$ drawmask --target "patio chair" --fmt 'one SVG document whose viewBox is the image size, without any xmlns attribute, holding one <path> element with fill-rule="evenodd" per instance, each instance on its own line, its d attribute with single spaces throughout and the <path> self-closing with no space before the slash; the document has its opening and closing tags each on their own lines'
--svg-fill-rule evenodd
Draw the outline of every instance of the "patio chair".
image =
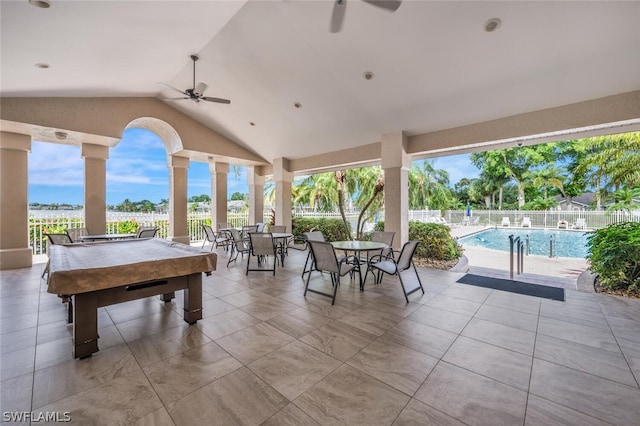
<svg viewBox="0 0 640 426">
<path fill-rule="evenodd" d="M 286 230 L 286 226 L 284 225 L 270 225 L 269 228 L 269 232 L 276 233 L 274 232 L 282 233 L 287 232 Z"/>
<path fill-rule="evenodd" d="M 503 217 L 502 220 L 502 226 L 505 227 L 510 227 L 510 221 L 509 217 Z"/>
<path fill-rule="evenodd" d="M 324 242 L 325 240 L 324 236 L 321 231 L 311 231 L 303 233 L 305 238 L 308 244 L 311 241 L 319 241 Z M 303 278 L 305 273 L 309 273 L 313 270 L 314 266 L 312 254 L 311 250 L 309 250 L 303 269 L 302 276 Z"/>
<path fill-rule="evenodd" d="M 217 233 L 208 225 L 201 225 L 205 233 L 205 239 L 201 248 L 203 248 L 207 242 L 211 243 L 210 251 L 212 251 L 214 247 L 222 247 L 227 250 L 231 242 L 231 238 L 229 234 L 225 231 L 221 231 Z"/>
<path fill-rule="evenodd" d="M 249 271 L 271 271 L 275 277 L 276 266 L 278 255 L 278 249 L 274 242 L 273 235 L 269 233 L 249 232 L 249 239 L 250 243 L 249 248 L 249 254 L 247 263 L 246 274 L 247 276 Z M 269 269 L 265 268 L 259 268 L 262 262 L 268 263 L 268 256 L 274 256 L 273 264 L 273 268 Z M 251 258 L 253 256 L 257 256 L 258 268 L 250 268 Z"/>
<path fill-rule="evenodd" d="M 392 244 L 395 236 L 395 232 L 391 231 L 374 231 L 372 234 L 371 241 L 376 242 L 380 242 L 388 245 L 388 248 L 382 250 L 378 253 L 373 252 L 374 255 L 379 254 L 393 257 L 393 251 Z"/>
<path fill-rule="evenodd" d="M 158 232 L 159 228 L 155 227 L 140 227 L 138 231 L 137 237 L 138 239 L 149 238 L 154 238 Z"/>
<path fill-rule="evenodd" d="M 565 220 L 559 220 L 557 224 L 557 228 L 560 229 L 568 229 L 568 222 Z"/>
<path fill-rule="evenodd" d="M 231 234 L 232 238 L 230 255 L 227 264 L 227 268 L 230 263 L 237 260 L 238 254 L 241 254 L 243 259 L 245 253 L 249 253 L 249 240 L 244 240 L 241 236 L 240 232 L 234 228 L 230 228 L 228 232 Z"/>
<path fill-rule="evenodd" d="M 224 223 L 218 223 L 218 230 L 227 229 L 234 227 L 230 224 L 226 222 L 222 222 Z"/>
<path fill-rule="evenodd" d="M 416 250 L 421 241 L 419 240 L 413 240 L 404 244 L 397 261 L 393 258 L 389 256 L 376 255 L 371 257 L 365 276 L 365 281 L 370 270 L 376 279 L 376 283 L 380 283 L 383 276 L 382 274 L 376 275 L 376 272 L 379 272 L 398 276 L 407 303 L 409 303 L 408 295 L 420 290 L 425 293 L 419 276 L 416 268 L 412 260 Z M 418 284 L 408 292 L 406 286 L 414 277 Z"/>
<path fill-rule="evenodd" d="M 340 278 L 354 270 L 355 265 L 347 262 L 347 258 L 338 259 L 334 248 L 329 242 L 309 240 L 310 250 L 312 254 L 315 266 L 313 270 L 330 273 L 333 289 L 333 294 L 309 288 L 309 284 L 311 273 L 310 270 L 306 281 L 304 294 L 305 298 L 308 291 L 332 298 L 332 306 L 335 302 L 337 291 L 340 282 Z"/>
<path fill-rule="evenodd" d="M 524 217 L 522 221 L 521 227 L 522 225 L 523 229 L 525 227 L 531 228 L 531 222 L 530 217 Z"/>
<path fill-rule="evenodd" d="M 74 243 L 75 242 L 80 242 L 81 238 L 80 237 L 85 235 L 89 235 L 87 228 L 82 227 L 84 228 L 69 228 L 65 231 Z"/>
<path fill-rule="evenodd" d="M 257 232 L 258 226 L 259 225 L 243 225 L 241 229 L 241 236 L 244 240 L 248 241 L 249 237 L 248 234 L 251 232 Z"/>
<path fill-rule="evenodd" d="M 263 222 L 259 222 L 256 224 L 257 228 L 257 232 L 264 232 L 264 230 L 265 224 Z"/>
<path fill-rule="evenodd" d="M 575 222 L 572 227 L 574 229 L 586 229 L 586 219 L 584 218 L 577 218 Z"/>
</svg>

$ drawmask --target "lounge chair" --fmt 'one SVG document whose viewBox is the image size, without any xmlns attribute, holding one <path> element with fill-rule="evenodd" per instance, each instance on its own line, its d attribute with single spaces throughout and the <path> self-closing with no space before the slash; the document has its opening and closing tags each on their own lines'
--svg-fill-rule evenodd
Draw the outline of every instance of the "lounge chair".
<svg viewBox="0 0 640 426">
<path fill-rule="evenodd" d="M 560 229 L 568 229 L 568 222 L 565 220 L 559 220 L 557 224 L 557 228 Z"/>
<path fill-rule="evenodd" d="M 137 238 L 141 239 L 142 238 L 154 238 L 158 232 L 159 228 L 155 227 L 140 227 L 138 231 Z"/>
<path fill-rule="evenodd" d="M 510 221 L 509 217 L 503 217 L 502 220 L 502 226 L 505 227 L 510 227 Z"/>
<path fill-rule="evenodd" d="M 586 229 L 586 219 L 584 218 L 577 218 L 575 222 L 572 227 L 574 229 Z"/>
<path fill-rule="evenodd" d="M 522 221 L 522 225 L 520 225 L 524 228 L 525 227 L 531 228 L 531 222 L 530 217 L 524 217 Z"/>
</svg>

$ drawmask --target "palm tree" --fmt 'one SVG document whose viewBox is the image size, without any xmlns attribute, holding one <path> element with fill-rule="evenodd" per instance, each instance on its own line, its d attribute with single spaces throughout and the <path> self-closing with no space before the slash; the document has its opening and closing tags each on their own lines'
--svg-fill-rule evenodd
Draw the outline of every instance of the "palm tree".
<svg viewBox="0 0 640 426">
<path fill-rule="evenodd" d="M 423 161 L 421 165 L 419 162 L 414 162 L 409 172 L 409 207 L 412 209 L 419 209 L 430 208 L 436 210 L 448 208 L 452 204 L 454 197 L 452 192 L 448 187 L 449 181 L 449 177 L 446 171 L 435 168 L 432 161 Z"/>
</svg>

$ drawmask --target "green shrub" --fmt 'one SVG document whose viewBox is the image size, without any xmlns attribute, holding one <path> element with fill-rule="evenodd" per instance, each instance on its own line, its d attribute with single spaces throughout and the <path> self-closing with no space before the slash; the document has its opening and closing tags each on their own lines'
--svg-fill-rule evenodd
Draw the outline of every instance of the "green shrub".
<svg viewBox="0 0 640 426">
<path fill-rule="evenodd" d="M 640 223 L 624 222 L 597 230 L 588 237 L 587 247 L 588 253 L 586 258 L 590 263 L 590 270 L 598 275 L 599 283 L 604 287 L 611 290 L 619 290 L 631 292 L 636 294 L 640 294 Z"/>
<path fill-rule="evenodd" d="M 312 229 L 322 232 L 327 242 L 349 240 L 350 231 L 345 230 L 344 222 L 340 219 L 316 218 L 300 217 L 295 217 L 293 220 L 293 228 L 292 233 L 296 236 L 301 236 Z"/>
<path fill-rule="evenodd" d="M 139 225 L 135 220 L 136 219 L 132 219 L 128 221 L 123 221 L 118 223 L 118 233 L 125 234 L 130 234 L 137 233 Z"/>
<path fill-rule="evenodd" d="M 425 223 L 414 221 L 409 221 L 409 239 L 413 240 L 417 239 L 423 242 L 417 247 L 416 256 L 426 258 L 441 260 L 448 260 L 459 259 L 462 255 L 462 248 L 460 244 L 450 236 L 450 229 L 446 225 L 431 223 Z M 379 221 L 374 228 L 375 231 L 384 231 L 384 221 Z"/>
</svg>

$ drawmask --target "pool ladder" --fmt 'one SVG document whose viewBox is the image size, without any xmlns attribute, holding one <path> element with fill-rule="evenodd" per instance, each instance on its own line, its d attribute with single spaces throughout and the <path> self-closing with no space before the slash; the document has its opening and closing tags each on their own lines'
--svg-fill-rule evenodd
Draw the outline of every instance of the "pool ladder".
<svg viewBox="0 0 640 426">
<path fill-rule="evenodd" d="M 556 247 L 556 243 L 553 233 L 551 236 L 550 234 L 549 247 L 549 258 L 559 257 L 557 256 Z"/>
<path fill-rule="evenodd" d="M 523 263 L 525 248 L 525 244 L 519 236 L 514 238 L 513 234 L 509 235 L 510 249 L 510 279 L 513 280 L 514 276 L 514 246 L 517 255 L 516 260 L 517 275 L 523 274 Z M 526 251 L 528 256 L 529 250 L 529 238 L 527 234 L 526 241 Z"/>
</svg>

